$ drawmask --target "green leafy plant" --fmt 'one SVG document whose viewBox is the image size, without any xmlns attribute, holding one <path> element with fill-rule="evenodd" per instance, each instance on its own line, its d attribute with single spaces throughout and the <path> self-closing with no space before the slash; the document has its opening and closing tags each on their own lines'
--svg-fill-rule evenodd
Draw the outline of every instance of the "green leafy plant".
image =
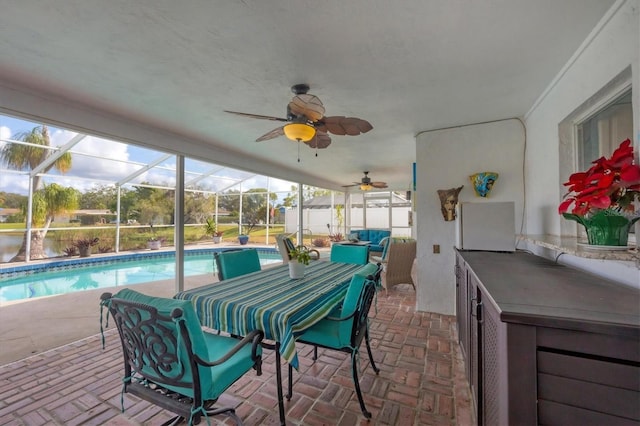
<svg viewBox="0 0 640 426">
<path fill-rule="evenodd" d="M 150 230 L 152 234 L 152 236 L 148 238 L 147 242 L 154 242 L 159 241 L 163 244 L 166 240 L 166 238 L 162 237 L 158 237 L 155 232 L 155 230 L 153 226 L 153 222 L 148 225 L 150 226 Z"/>
<path fill-rule="evenodd" d="M 336 233 L 332 233 L 331 230 L 330 224 L 327 224 L 327 229 L 328 227 L 329 231 L 328 237 L 330 241 L 334 242 L 338 242 L 343 240 L 344 238 L 342 234 L 338 232 Z"/>
<path fill-rule="evenodd" d="M 90 247 L 95 245 L 99 243 L 99 239 L 100 238 L 97 237 L 93 238 L 83 238 L 76 240 L 73 244 L 73 246 L 79 249 L 84 248 Z"/>
<path fill-rule="evenodd" d="M 204 223 L 205 229 L 205 234 L 209 235 L 213 237 L 221 237 L 223 234 L 223 232 L 217 230 L 217 224 L 214 218 L 208 218 L 207 217 L 205 225 Z"/>
<path fill-rule="evenodd" d="M 304 246 L 298 246 L 294 249 L 289 251 L 289 254 L 291 258 L 290 261 L 294 261 L 295 260 L 299 263 L 303 263 L 304 265 L 308 265 L 310 261 L 310 254 L 308 248 Z"/>
<path fill-rule="evenodd" d="M 65 256 L 70 257 L 77 255 L 78 253 L 77 247 L 73 246 L 68 247 L 64 248 L 63 252 L 65 253 Z"/>
</svg>

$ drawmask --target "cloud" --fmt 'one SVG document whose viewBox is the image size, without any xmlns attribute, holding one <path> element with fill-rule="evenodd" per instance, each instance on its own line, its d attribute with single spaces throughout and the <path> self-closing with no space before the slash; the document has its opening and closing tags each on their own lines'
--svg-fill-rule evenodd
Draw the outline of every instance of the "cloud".
<svg viewBox="0 0 640 426">
<path fill-rule="evenodd" d="M 162 157 L 165 153 L 93 136 L 87 135 L 71 149 L 72 155 L 72 165 L 70 170 L 64 175 L 55 169 L 51 169 L 43 180 L 47 184 L 54 183 L 75 188 L 83 192 L 101 185 L 107 185 L 122 181 L 150 163 Z M 202 186 L 215 190 L 215 188 L 228 188 L 232 181 L 239 179 L 247 179 L 242 184 L 243 191 L 254 187 L 267 188 L 267 180 L 266 176 L 255 176 L 250 173 L 225 167 L 200 183 Z M 129 182 L 134 183 L 147 182 L 162 186 L 175 186 L 175 171 L 167 169 L 175 169 L 175 157 L 171 157 L 160 165 L 144 172 Z M 28 193 L 28 175 L 3 172 L 0 175 L 0 191 L 24 194 Z M 57 147 L 63 146 L 77 136 L 77 132 L 50 127 L 51 145 Z M 272 192 L 289 192 L 294 183 L 272 178 L 269 185 Z M 9 126 L 3 124 L 0 128 L 0 138 L 10 138 L 13 133 Z M 198 162 L 196 171 L 208 170 L 216 165 Z M 12 120 L 11 125 L 17 128 L 24 126 L 24 122 Z M 210 181 L 222 178 L 222 185 Z M 4 145 L 0 141 L 0 148 Z"/>
<path fill-rule="evenodd" d="M 24 195 L 28 195 L 28 176 L 23 174 L 2 172 L 0 175 L 0 191 L 20 194 Z"/>
<path fill-rule="evenodd" d="M 11 136 L 11 129 L 6 126 L 0 126 L 0 139 L 9 139 Z"/>
</svg>

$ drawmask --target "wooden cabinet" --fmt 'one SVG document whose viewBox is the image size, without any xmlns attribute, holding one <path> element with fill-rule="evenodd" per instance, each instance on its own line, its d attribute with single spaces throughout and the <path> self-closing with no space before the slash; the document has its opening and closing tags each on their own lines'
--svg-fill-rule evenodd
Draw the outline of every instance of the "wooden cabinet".
<svg viewBox="0 0 640 426">
<path fill-rule="evenodd" d="M 637 424 L 640 420 L 640 291 L 525 253 L 456 252 L 457 322 L 460 342 L 478 421 L 482 425 L 524 425 L 547 424 L 614 425 Z"/>
</svg>

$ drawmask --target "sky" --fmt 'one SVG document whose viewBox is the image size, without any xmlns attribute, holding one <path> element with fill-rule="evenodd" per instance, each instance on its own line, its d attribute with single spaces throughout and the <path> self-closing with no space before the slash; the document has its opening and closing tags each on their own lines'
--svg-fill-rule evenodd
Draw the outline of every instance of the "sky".
<svg viewBox="0 0 640 426">
<path fill-rule="evenodd" d="M 141 168 L 141 164 L 154 161 L 163 157 L 165 153 L 92 136 L 86 136 L 72 148 L 72 168 L 65 176 L 53 169 L 48 173 L 57 176 L 44 178 L 45 183 L 57 183 L 64 186 L 71 186 L 83 192 L 99 185 L 107 185 L 127 177 Z M 205 178 L 197 183 L 201 186 L 214 191 L 226 189 L 240 179 L 247 179 L 242 185 L 244 189 L 255 187 L 267 188 L 267 179 L 263 176 L 252 177 L 253 174 L 186 158 L 185 163 L 187 172 L 185 178 L 186 183 L 199 176 L 188 172 L 204 173 L 213 170 L 217 170 L 216 175 L 224 176 L 226 179 Z M 172 186 L 175 182 L 175 156 L 172 155 L 158 166 L 137 176 L 132 182 L 150 182 L 160 185 Z M 5 140 L 10 139 L 23 132 L 28 132 L 41 124 L 8 116 L 0 115 L 0 149 L 6 144 Z M 28 190 L 28 178 L 24 173 L 20 174 L 8 169 L 1 163 L 0 168 L 0 191 L 26 195 Z M 49 130 L 52 146 L 61 146 L 69 142 L 78 133 L 50 126 Z M 292 182 L 271 179 L 269 184 L 271 191 L 291 191 Z"/>
</svg>

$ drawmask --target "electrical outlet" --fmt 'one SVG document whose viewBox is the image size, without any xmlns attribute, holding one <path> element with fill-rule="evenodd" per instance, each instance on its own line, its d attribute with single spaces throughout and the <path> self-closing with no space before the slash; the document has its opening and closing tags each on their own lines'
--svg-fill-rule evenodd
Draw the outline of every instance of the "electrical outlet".
<svg viewBox="0 0 640 426">
<path fill-rule="evenodd" d="M 438 244 L 434 244 L 433 247 L 433 253 L 438 254 L 440 253 L 440 245 Z"/>
</svg>

